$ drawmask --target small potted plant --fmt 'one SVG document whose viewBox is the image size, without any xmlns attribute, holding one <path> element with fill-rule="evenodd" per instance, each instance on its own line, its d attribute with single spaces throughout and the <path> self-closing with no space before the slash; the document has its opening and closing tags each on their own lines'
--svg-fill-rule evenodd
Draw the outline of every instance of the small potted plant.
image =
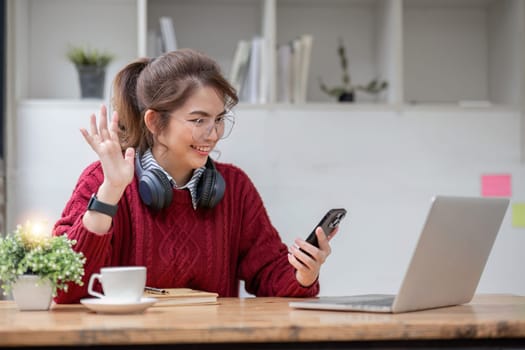
<svg viewBox="0 0 525 350">
<path fill-rule="evenodd" d="M 106 66 L 114 59 L 113 55 L 96 49 L 90 49 L 78 46 L 69 47 L 67 54 L 68 59 L 75 65 L 78 72 L 82 98 L 103 98 L 104 92 Z"/>
<path fill-rule="evenodd" d="M 362 91 L 367 93 L 376 94 L 387 88 L 388 84 L 386 81 L 380 81 L 376 78 L 365 85 L 353 85 L 351 81 L 348 66 L 348 61 L 346 55 L 346 51 L 342 39 L 339 39 L 338 54 L 343 75 L 342 76 L 342 81 L 343 85 L 329 88 L 324 84 L 321 78 L 319 78 L 319 82 L 321 90 L 329 95 L 337 98 L 341 102 L 353 102 L 354 100 L 356 91 Z"/>
<path fill-rule="evenodd" d="M 52 237 L 50 233 L 44 232 L 44 225 L 28 222 L 24 225 L 18 225 L 14 232 L 0 239 L 0 277 L 1 285 L 5 295 L 12 291 L 14 299 L 20 310 L 48 310 L 52 298 L 56 293 L 57 289 L 67 290 L 69 281 L 79 285 L 83 285 L 82 278 L 84 271 L 85 256 L 81 253 L 75 252 L 71 247 L 77 242 L 68 239 L 65 235 Z"/>
</svg>

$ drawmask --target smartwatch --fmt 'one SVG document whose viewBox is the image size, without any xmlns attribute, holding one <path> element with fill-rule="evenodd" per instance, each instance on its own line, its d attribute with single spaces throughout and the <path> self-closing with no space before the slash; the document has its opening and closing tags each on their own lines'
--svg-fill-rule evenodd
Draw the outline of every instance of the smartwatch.
<svg viewBox="0 0 525 350">
<path fill-rule="evenodd" d="M 112 205 L 102 202 L 98 200 L 95 193 L 91 196 L 87 208 L 87 210 L 95 211 L 101 213 L 102 213 L 111 217 L 114 217 L 117 211 L 118 207 L 118 205 Z"/>
</svg>

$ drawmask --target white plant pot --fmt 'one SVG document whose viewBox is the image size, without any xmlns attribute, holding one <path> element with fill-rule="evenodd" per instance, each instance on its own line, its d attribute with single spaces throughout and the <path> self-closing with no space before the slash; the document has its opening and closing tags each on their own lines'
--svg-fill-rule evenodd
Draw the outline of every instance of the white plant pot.
<svg viewBox="0 0 525 350">
<path fill-rule="evenodd" d="M 20 311 L 39 310 L 48 310 L 50 306 L 52 298 L 52 286 L 49 280 L 40 280 L 38 276 L 34 275 L 24 275 L 19 277 L 19 278 L 13 285 L 12 291 L 13 297 Z"/>
</svg>

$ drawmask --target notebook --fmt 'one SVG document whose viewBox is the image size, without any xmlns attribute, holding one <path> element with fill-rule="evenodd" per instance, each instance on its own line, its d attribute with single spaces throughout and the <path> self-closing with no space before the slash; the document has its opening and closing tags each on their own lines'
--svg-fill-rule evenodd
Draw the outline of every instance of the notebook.
<svg viewBox="0 0 525 350">
<path fill-rule="evenodd" d="M 153 297 L 157 299 L 157 301 L 154 306 L 187 305 L 204 304 L 216 304 L 217 302 L 218 293 L 210 292 L 187 288 L 171 288 L 161 289 L 146 287 L 144 295 L 146 297 Z"/>
<path fill-rule="evenodd" d="M 398 293 L 394 295 L 380 294 L 373 294 L 337 297 L 320 297 L 319 299 L 289 302 L 290 307 L 297 308 L 358 311 L 397 313 L 449 306 L 467 303 L 472 299 L 510 201 L 505 198 L 435 196 L 433 200 L 424 225 Z"/>
</svg>

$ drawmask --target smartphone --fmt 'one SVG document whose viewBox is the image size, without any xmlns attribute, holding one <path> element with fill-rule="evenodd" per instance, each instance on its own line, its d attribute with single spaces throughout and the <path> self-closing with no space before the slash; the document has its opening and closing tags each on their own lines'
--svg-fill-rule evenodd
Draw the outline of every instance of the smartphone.
<svg viewBox="0 0 525 350">
<path fill-rule="evenodd" d="M 335 208 L 329 210 L 324 216 L 318 224 L 314 228 L 310 234 L 306 239 L 306 243 L 307 242 L 319 248 L 318 240 L 315 231 L 317 227 L 321 226 L 325 234 L 328 235 L 332 233 L 339 224 L 340 222 L 345 216 L 347 212 L 344 208 Z"/>
</svg>

